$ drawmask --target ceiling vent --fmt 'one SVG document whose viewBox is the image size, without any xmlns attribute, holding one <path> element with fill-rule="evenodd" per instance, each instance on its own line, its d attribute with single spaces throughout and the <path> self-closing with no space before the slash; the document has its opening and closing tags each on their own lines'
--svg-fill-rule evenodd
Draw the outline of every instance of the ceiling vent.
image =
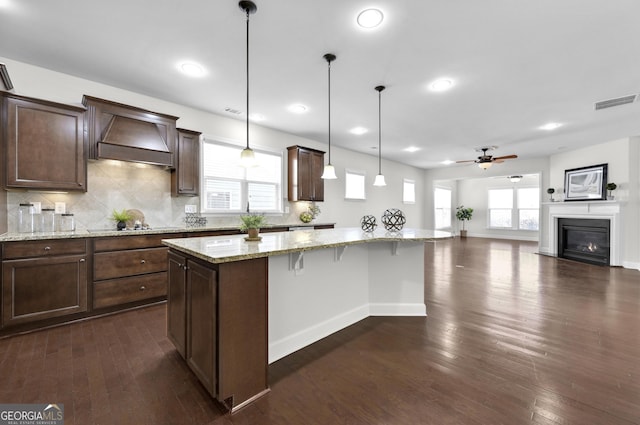
<svg viewBox="0 0 640 425">
<path fill-rule="evenodd" d="M 233 108 L 227 107 L 225 108 L 225 112 L 237 115 L 242 115 L 242 111 Z"/>
<path fill-rule="evenodd" d="M 599 110 L 618 106 L 633 103 L 636 99 L 638 95 L 630 95 L 598 102 L 595 103 L 595 110 Z"/>
</svg>

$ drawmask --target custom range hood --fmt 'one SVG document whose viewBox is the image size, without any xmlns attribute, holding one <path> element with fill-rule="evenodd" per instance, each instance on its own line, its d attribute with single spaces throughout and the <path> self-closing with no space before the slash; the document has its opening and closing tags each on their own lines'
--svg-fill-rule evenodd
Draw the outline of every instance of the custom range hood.
<svg viewBox="0 0 640 425">
<path fill-rule="evenodd" d="M 177 117 L 150 111 L 106 100 L 84 95 L 83 104 L 87 110 L 85 114 L 85 137 L 87 144 L 89 159 L 111 159 L 174 167 L 175 163 L 176 129 Z"/>
</svg>

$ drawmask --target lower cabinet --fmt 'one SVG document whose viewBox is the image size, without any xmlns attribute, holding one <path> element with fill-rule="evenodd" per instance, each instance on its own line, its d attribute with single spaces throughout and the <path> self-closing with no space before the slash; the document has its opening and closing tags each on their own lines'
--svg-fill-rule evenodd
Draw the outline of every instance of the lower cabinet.
<svg viewBox="0 0 640 425">
<path fill-rule="evenodd" d="M 161 240 L 162 235 L 143 236 L 134 235 L 118 237 L 94 239 L 93 274 L 93 308 L 97 309 L 120 306 L 132 303 L 141 303 L 147 300 L 161 299 L 167 295 L 167 247 L 162 246 Z"/>
<path fill-rule="evenodd" d="M 268 389 L 267 379 L 268 359 L 267 316 L 267 282 L 268 260 L 263 258 L 227 263 L 213 264 L 170 250 L 168 263 L 169 274 L 167 334 L 170 340 L 209 393 L 232 411 Z"/>
<path fill-rule="evenodd" d="M 3 247 L 4 255 L 2 263 L 2 322 L 3 328 L 80 313 L 87 311 L 87 270 L 86 239 L 68 241 L 53 241 L 25 243 L 5 243 Z"/>
</svg>

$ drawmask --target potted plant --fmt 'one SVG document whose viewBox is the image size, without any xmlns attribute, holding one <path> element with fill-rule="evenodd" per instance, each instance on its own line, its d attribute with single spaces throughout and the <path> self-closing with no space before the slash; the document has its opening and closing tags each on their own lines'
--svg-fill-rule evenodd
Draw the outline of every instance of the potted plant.
<svg viewBox="0 0 640 425">
<path fill-rule="evenodd" d="M 126 222 L 132 219 L 133 218 L 131 214 L 125 209 L 121 211 L 113 210 L 111 217 L 113 220 L 117 222 L 117 230 L 122 230 L 126 228 Z"/>
<path fill-rule="evenodd" d="M 243 232 L 247 232 L 248 236 L 245 240 L 260 240 L 259 232 L 260 228 L 266 224 L 266 221 L 264 215 L 258 214 L 248 214 L 240 216 L 241 222 L 240 230 Z"/>
<path fill-rule="evenodd" d="M 460 237 L 464 237 L 463 238 L 467 236 L 467 232 L 465 228 L 465 221 L 467 221 L 471 219 L 472 218 L 473 210 L 472 208 L 466 208 L 462 205 L 456 208 L 456 218 L 462 222 L 462 229 L 460 232 Z"/>
<path fill-rule="evenodd" d="M 555 193 L 555 189 L 553 188 L 549 188 L 548 187 L 547 192 L 550 196 L 550 202 L 554 202 L 553 195 Z"/>
<path fill-rule="evenodd" d="M 607 182 L 606 188 L 609 192 L 607 199 L 612 200 L 614 200 L 614 196 L 612 195 L 612 191 L 616 189 L 617 189 L 617 187 L 616 183 L 612 182 L 608 183 Z"/>
<path fill-rule="evenodd" d="M 310 204 L 307 210 L 301 213 L 299 217 L 302 222 L 305 223 L 309 223 L 313 221 L 319 214 L 321 212 L 320 208 L 316 205 L 314 204 Z"/>
</svg>

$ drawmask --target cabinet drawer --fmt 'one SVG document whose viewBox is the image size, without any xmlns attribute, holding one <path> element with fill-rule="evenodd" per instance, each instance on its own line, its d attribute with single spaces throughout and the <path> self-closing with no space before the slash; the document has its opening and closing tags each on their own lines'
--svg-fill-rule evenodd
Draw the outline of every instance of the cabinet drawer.
<svg viewBox="0 0 640 425">
<path fill-rule="evenodd" d="M 94 254 L 94 280 L 102 280 L 158 272 L 167 270 L 167 247 L 139 249 L 123 251 L 103 252 Z"/>
<path fill-rule="evenodd" d="M 5 243 L 3 247 L 3 259 L 13 259 L 35 257 L 63 255 L 82 254 L 86 254 L 86 239 L 72 239 L 68 240 L 47 240 L 37 241 L 15 242 Z"/>
<path fill-rule="evenodd" d="M 137 236 L 117 236 L 101 239 L 96 239 L 94 242 L 94 251 L 97 252 L 144 248 L 161 247 L 163 246 L 161 240 L 173 237 L 182 237 L 182 234 L 157 234 L 159 235 Z"/>
<path fill-rule="evenodd" d="M 163 297 L 167 295 L 167 272 L 161 272 L 147 275 L 116 279 L 94 282 L 93 295 L 93 308 L 100 308 L 140 301 L 152 298 Z"/>
</svg>

